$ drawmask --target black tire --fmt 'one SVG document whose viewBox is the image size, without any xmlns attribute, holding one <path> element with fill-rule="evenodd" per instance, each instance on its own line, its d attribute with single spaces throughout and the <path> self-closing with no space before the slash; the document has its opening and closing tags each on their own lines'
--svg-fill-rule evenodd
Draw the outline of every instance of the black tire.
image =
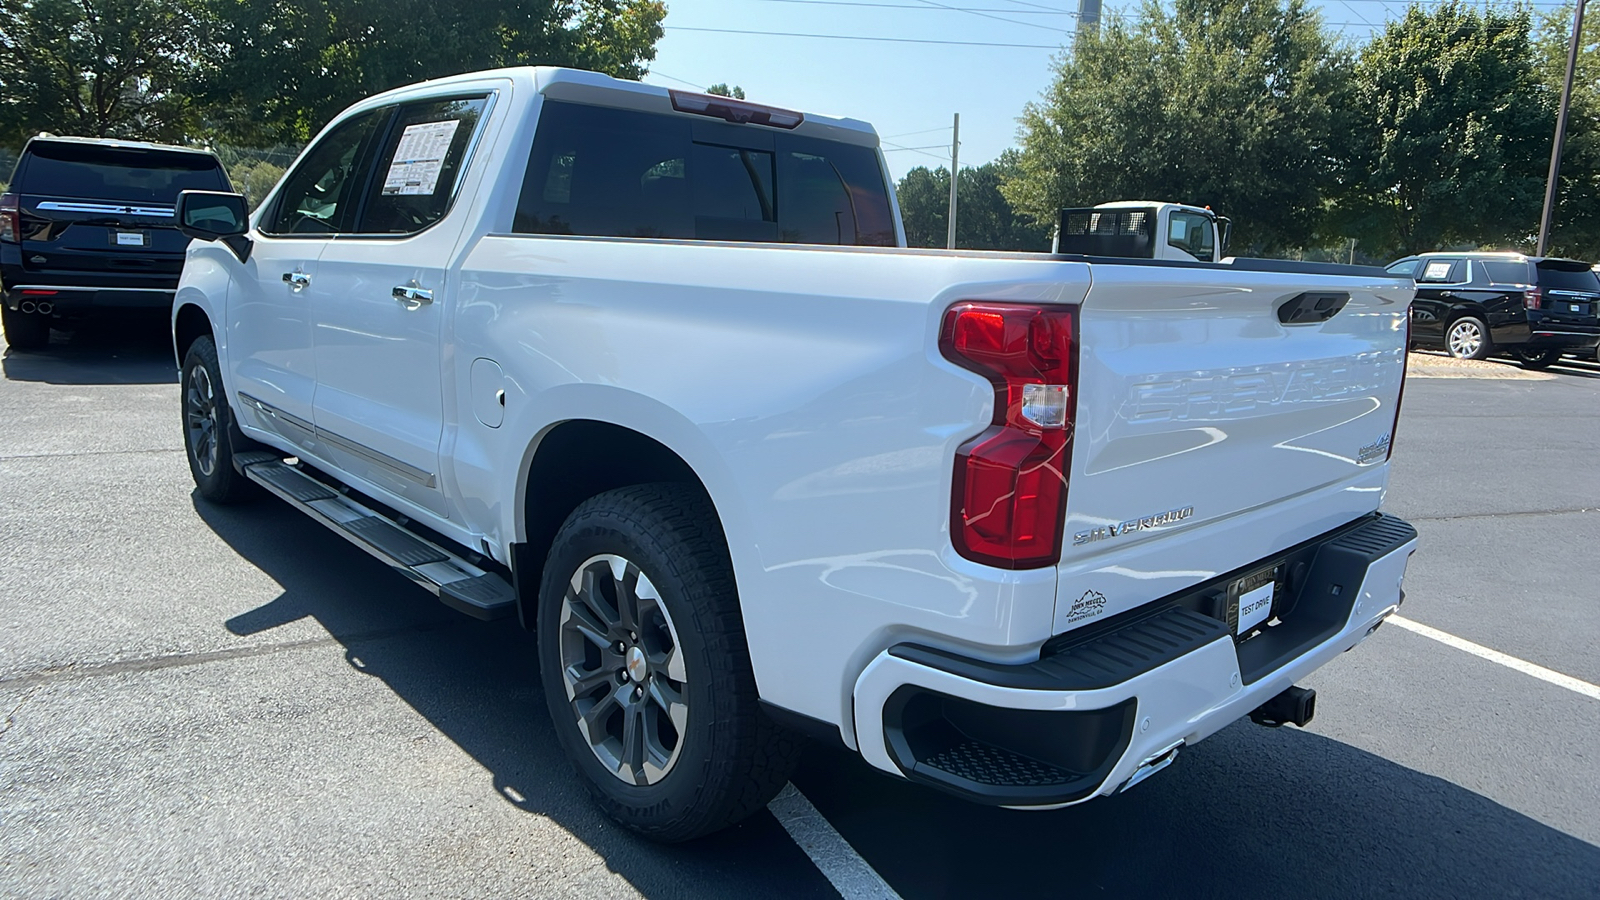
<svg viewBox="0 0 1600 900">
<path fill-rule="evenodd" d="M 1562 356 L 1562 351 L 1558 349 L 1550 349 L 1537 351 L 1522 349 L 1514 349 L 1511 354 L 1521 363 L 1524 368 L 1532 370 L 1542 370 L 1547 368 L 1560 360 Z"/>
<path fill-rule="evenodd" d="M 1444 345 L 1448 354 L 1455 358 L 1477 360 L 1486 359 L 1496 351 L 1487 325 L 1480 319 L 1474 316 L 1462 316 L 1451 321 L 1446 327 Z M 1458 331 L 1464 332 L 1458 336 Z"/>
<path fill-rule="evenodd" d="M 3 328 L 7 345 L 14 350 L 36 350 L 45 348 L 49 343 L 51 317 L 35 313 L 25 313 L 0 306 L 0 324 Z"/>
<path fill-rule="evenodd" d="M 618 823 L 653 840 L 676 843 L 716 832 L 762 809 L 785 784 L 797 760 L 803 741 L 766 718 L 759 706 L 731 564 L 714 509 L 703 495 L 685 484 L 648 484 L 613 490 L 585 501 L 568 517 L 556 537 L 544 569 L 538 607 L 537 638 L 541 679 L 557 737 L 600 808 Z M 643 581 L 654 586 L 659 603 L 633 596 L 631 614 L 620 613 Z M 675 719 L 663 695 L 682 702 L 681 719 Z M 628 734 L 639 735 L 634 764 L 629 764 Z M 598 612 L 580 593 L 609 604 Z M 614 579 L 617 558 L 625 568 L 621 581 Z M 584 590 L 568 590 L 576 578 Z M 653 774 L 648 755 L 657 752 Z M 587 635 L 605 633 L 604 643 Z"/>
<path fill-rule="evenodd" d="M 234 425 L 213 340 L 208 334 L 198 338 L 190 345 L 183 363 L 180 385 L 184 440 L 189 467 L 198 492 L 206 500 L 219 504 L 237 503 L 255 496 L 257 492 L 255 485 L 236 471 L 233 465 L 234 443 L 229 437 Z"/>
</svg>

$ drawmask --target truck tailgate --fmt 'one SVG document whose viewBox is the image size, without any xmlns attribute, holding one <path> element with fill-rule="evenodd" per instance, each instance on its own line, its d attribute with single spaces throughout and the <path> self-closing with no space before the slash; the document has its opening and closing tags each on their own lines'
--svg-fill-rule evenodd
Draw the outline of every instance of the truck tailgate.
<svg viewBox="0 0 1600 900">
<path fill-rule="evenodd" d="M 1159 544 L 1163 570 L 1187 554 L 1169 552 L 1184 534 L 1226 535 L 1224 520 L 1249 521 L 1255 539 L 1235 542 L 1242 550 L 1261 547 L 1262 528 L 1279 530 L 1278 550 L 1327 525 L 1327 504 L 1296 502 L 1318 492 L 1362 491 L 1354 514 L 1378 508 L 1402 383 L 1411 281 L 1381 277 L 1254 271 L 1243 264 L 1199 268 L 1096 265 L 1081 311 L 1078 401 L 1062 554 L 1058 626 L 1073 626 L 1062 606 L 1084 592 L 1082 574 L 1112 566 L 1134 580 Z M 1212 558 L 1188 578 L 1191 583 L 1256 559 L 1250 556 L 1235 560 Z M 1123 590 L 1118 602 L 1090 604 L 1096 612 L 1112 613 L 1152 598 Z M 1145 578 L 1163 590 L 1174 587 L 1172 578 Z"/>
</svg>

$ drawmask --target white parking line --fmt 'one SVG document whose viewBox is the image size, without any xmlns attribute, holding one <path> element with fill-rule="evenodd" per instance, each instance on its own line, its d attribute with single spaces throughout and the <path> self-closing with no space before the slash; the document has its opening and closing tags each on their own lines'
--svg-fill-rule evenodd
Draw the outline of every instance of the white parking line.
<svg viewBox="0 0 1600 900">
<path fill-rule="evenodd" d="M 1393 624 L 1451 647 L 1504 666 L 1596 700 L 1600 700 L 1600 686 L 1505 654 L 1398 615 L 1392 615 L 1386 620 Z"/>
<path fill-rule="evenodd" d="M 899 896 L 792 784 L 788 784 L 769 805 L 769 809 L 793 839 L 845 900 L 902 900 Z"/>
</svg>

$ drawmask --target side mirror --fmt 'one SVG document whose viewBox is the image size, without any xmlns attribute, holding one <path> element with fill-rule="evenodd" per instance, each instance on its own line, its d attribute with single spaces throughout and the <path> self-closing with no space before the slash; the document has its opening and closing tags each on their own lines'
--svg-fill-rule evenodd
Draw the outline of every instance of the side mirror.
<svg viewBox="0 0 1600 900">
<path fill-rule="evenodd" d="M 179 193 L 175 209 L 178 231 L 190 238 L 207 241 L 220 241 L 229 247 L 242 262 L 248 260 L 252 243 L 246 235 L 249 229 L 248 212 L 245 199 L 241 194 L 223 192 L 188 190 Z"/>
</svg>

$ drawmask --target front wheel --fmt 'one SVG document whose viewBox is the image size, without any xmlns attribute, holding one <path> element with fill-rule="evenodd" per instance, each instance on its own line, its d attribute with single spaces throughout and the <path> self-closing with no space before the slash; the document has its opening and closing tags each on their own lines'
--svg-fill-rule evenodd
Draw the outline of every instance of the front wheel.
<svg viewBox="0 0 1600 900">
<path fill-rule="evenodd" d="M 1476 317 L 1465 316 L 1452 321 L 1446 333 L 1446 348 L 1451 356 L 1460 359 L 1479 360 L 1487 358 L 1493 351 L 1493 346 L 1486 323 Z"/>
<path fill-rule="evenodd" d="M 1560 360 L 1562 353 L 1559 349 L 1550 349 L 1537 351 L 1522 349 L 1512 350 L 1513 354 L 1525 368 L 1532 370 L 1543 370 Z"/>
<path fill-rule="evenodd" d="M 712 506 L 700 493 L 682 484 L 656 484 L 623 488 L 592 497 L 570 515 L 559 531 L 545 566 L 539 599 L 537 637 L 542 685 L 559 742 L 603 811 L 624 826 L 651 839 L 672 842 L 692 839 L 722 829 L 761 809 L 783 787 L 798 755 L 799 741 L 766 718 L 759 707 L 731 565 Z"/>
<path fill-rule="evenodd" d="M 193 479 L 201 496 L 214 503 L 229 504 L 249 498 L 254 492 L 254 484 L 233 468 L 233 447 L 228 435 L 233 420 L 224 390 L 214 340 L 209 336 L 202 336 L 192 343 L 185 357 L 180 384 L 186 454 Z"/>
</svg>

